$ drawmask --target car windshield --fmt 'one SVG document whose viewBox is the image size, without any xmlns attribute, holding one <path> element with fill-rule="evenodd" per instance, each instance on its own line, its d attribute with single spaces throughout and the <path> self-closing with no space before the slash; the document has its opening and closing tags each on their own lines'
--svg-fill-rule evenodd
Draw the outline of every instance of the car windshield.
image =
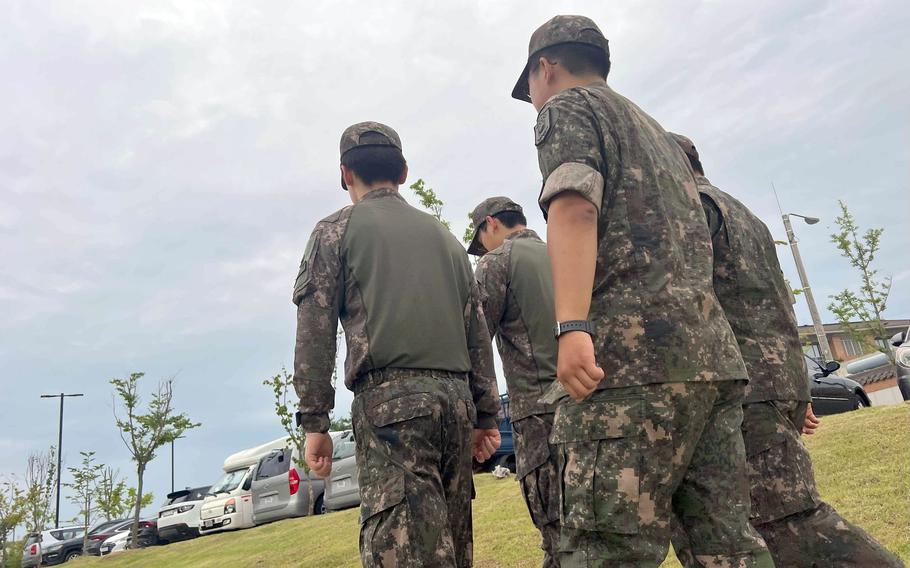
<svg viewBox="0 0 910 568">
<path fill-rule="evenodd" d="M 225 492 L 230 492 L 236 489 L 241 483 L 248 469 L 245 468 L 225 473 L 216 483 L 212 485 L 209 491 L 209 494 L 215 494 Z"/>
<path fill-rule="evenodd" d="M 115 520 L 102 523 L 93 528 L 89 532 L 89 534 L 98 534 L 104 532 L 109 529 L 123 522 L 122 520 Z"/>
<path fill-rule="evenodd" d="M 40 542 L 40 535 L 38 534 L 33 534 L 28 536 L 28 538 L 25 544 L 25 548 L 33 544 Z"/>
<path fill-rule="evenodd" d="M 187 500 L 191 494 L 187 492 L 179 492 L 180 494 L 172 498 L 168 499 L 165 505 L 170 505 L 174 504 L 181 503 Z"/>
</svg>

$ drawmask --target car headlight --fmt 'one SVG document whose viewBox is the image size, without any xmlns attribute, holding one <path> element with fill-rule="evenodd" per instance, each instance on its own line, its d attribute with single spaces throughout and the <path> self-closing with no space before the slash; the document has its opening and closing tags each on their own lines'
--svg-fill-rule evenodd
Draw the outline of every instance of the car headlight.
<svg viewBox="0 0 910 568">
<path fill-rule="evenodd" d="M 910 368 L 910 347 L 902 346 L 897 349 L 895 355 L 896 361 L 901 367 Z"/>
<path fill-rule="evenodd" d="M 236 504 L 235 499 L 231 498 L 226 503 L 224 507 L 224 514 L 233 514 L 236 510 Z"/>
<path fill-rule="evenodd" d="M 187 505 L 181 506 L 177 509 L 179 514 L 180 513 L 184 513 L 190 511 L 196 506 L 191 504 L 192 505 Z"/>
</svg>

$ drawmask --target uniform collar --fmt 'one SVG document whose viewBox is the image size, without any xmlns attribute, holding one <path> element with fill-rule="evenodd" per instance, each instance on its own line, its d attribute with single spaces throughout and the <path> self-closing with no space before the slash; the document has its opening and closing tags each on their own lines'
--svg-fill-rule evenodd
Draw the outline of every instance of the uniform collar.
<svg viewBox="0 0 910 568">
<path fill-rule="evenodd" d="M 536 232 L 531 229 L 525 228 L 509 235 L 505 237 L 505 240 L 521 239 L 526 238 L 530 238 L 540 240 L 540 239 Z"/>
<path fill-rule="evenodd" d="M 394 197 L 406 201 L 400 194 L 399 191 L 393 188 L 380 188 L 368 192 L 361 198 L 361 202 L 372 199 L 378 199 L 388 197 Z"/>
</svg>

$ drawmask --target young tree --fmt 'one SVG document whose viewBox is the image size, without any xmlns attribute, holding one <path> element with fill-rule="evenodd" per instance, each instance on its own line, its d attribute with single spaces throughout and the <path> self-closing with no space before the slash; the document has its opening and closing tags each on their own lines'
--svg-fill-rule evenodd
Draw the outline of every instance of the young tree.
<svg viewBox="0 0 910 568">
<path fill-rule="evenodd" d="M 860 274 L 860 286 L 857 293 L 847 288 L 833 296 L 828 308 L 852 337 L 869 351 L 877 350 L 883 352 L 893 364 L 893 354 L 889 348 L 878 345 L 875 340 L 887 337 L 887 330 L 883 318 L 891 288 L 891 276 L 880 278 L 877 270 L 873 268 L 873 263 L 880 246 L 880 241 L 884 228 L 870 229 L 862 234 L 845 202 L 839 201 L 842 215 L 834 219 L 840 230 L 830 236 L 841 253 Z M 861 322 L 862 326 L 854 325 L 855 320 Z"/>
<path fill-rule="evenodd" d="M 24 494 L 25 500 L 25 515 L 24 522 L 29 532 L 40 532 L 45 528 L 51 517 L 51 507 L 56 479 L 56 451 L 53 446 L 46 452 L 33 453 L 28 456 L 26 469 Z"/>
<path fill-rule="evenodd" d="M 84 529 L 83 540 L 83 547 L 87 541 L 87 533 L 92 521 L 92 516 L 95 511 L 94 497 L 97 483 L 102 465 L 94 463 L 94 452 L 81 451 L 82 463 L 80 467 L 67 467 L 74 481 L 63 485 L 73 490 L 73 494 L 69 496 L 68 500 L 79 508 L 79 512 L 75 520 L 81 518 Z"/>
<path fill-rule="evenodd" d="M 155 457 L 155 452 L 163 445 L 171 442 L 188 430 L 200 426 L 199 422 L 194 424 L 185 413 L 176 413 L 173 402 L 173 380 L 159 382 L 157 390 L 152 396 L 145 414 L 140 411 L 141 399 L 138 392 L 138 384 L 145 373 L 131 373 L 128 379 L 113 379 L 109 382 L 114 386 L 116 394 L 114 416 L 121 438 L 131 455 L 132 461 L 136 464 L 137 485 L 131 532 L 131 543 L 137 543 L 139 519 L 144 498 L 143 491 L 144 474 L 148 465 Z M 119 397 L 120 414 L 118 414 L 116 397 Z"/>
<path fill-rule="evenodd" d="M 120 518 L 129 510 L 126 500 L 127 487 L 125 481 L 119 477 L 119 472 L 108 466 L 102 470 L 96 487 L 95 495 L 96 509 L 103 516 L 106 521 L 109 521 Z"/>
<path fill-rule="evenodd" d="M 352 429 L 352 419 L 349 415 L 344 417 L 336 418 L 332 417 L 330 420 L 330 431 L 339 431 L 348 430 Z"/>
<path fill-rule="evenodd" d="M 3 566 L 7 566 L 7 541 L 10 533 L 25 519 L 26 511 L 26 500 L 23 490 L 12 480 L 7 479 L 0 483 L 0 555 L 2 555 Z"/>
<path fill-rule="evenodd" d="M 309 468 L 305 461 L 305 444 L 306 436 L 302 429 L 296 425 L 296 405 L 289 398 L 288 392 L 293 390 L 293 377 L 283 366 L 277 375 L 263 381 L 264 385 L 272 389 L 274 400 L 274 408 L 280 423 L 287 434 L 287 448 L 295 450 L 297 455 L 293 458 L 293 462 L 296 467 L 304 471 L 308 498 L 308 515 L 313 514 L 315 505 L 315 497 Z M 335 381 L 333 373 L 333 386 Z"/>
<path fill-rule="evenodd" d="M 438 197 L 433 189 L 426 185 L 422 178 L 414 182 L 410 187 L 418 197 L 422 206 L 426 209 L 449 230 L 451 230 L 450 223 L 442 217 L 442 211 L 444 202 Z"/>
</svg>

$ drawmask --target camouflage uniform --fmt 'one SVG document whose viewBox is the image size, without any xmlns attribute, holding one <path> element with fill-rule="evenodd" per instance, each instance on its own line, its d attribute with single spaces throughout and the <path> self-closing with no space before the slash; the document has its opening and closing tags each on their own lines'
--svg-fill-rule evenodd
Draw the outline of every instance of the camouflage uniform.
<svg viewBox="0 0 910 568">
<path fill-rule="evenodd" d="M 327 432 L 334 399 L 332 373 L 335 363 L 337 322 L 340 318 L 346 337 L 345 385 L 356 393 L 352 408 L 362 500 L 360 549 L 363 566 L 470 566 L 472 562 L 471 500 L 472 496 L 471 446 L 473 428 L 496 428 L 500 408 L 488 332 L 466 253 L 455 238 L 435 218 L 408 205 L 394 188 L 372 190 L 361 201 L 328 216 L 317 224 L 303 257 L 293 296 L 298 312 L 294 381 L 300 400 L 298 420 L 305 432 Z M 392 145 L 400 149 L 399 137 L 390 128 L 376 123 L 361 123 L 346 130 L 342 138 L 342 155 L 351 148 L 372 144 Z"/>
<path fill-rule="evenodd" d="M 899 566 L 903 565 L 865 532 L 844 520 L 833 508 L 822 502 L 817 491 L 810 456 L 800 437 L 810 393 L 795 317 L 790 301 L 790 294 L 778 261 L 773 238 L 764 223 L 739 201 L 717 188 L 696 171 L 696 181 L 712 237 L 714 268 L 714 289 L 737 339 L 750 379 L 744 403 L 742 431 L 746 449 L 751 495 L 751 522 L 764 538 L 777 565 L 789 567 L 854 566 Z M 697 150 L 689 138 L 673 134 L 674 138 L 697 170 L 702 169 Z M 698 566 L 692 560 L 685 535 L 676 533 L 673 541 L 674 549 L 687 566 Z"/>
<path fill-rule="evenodd" d="M 484 201 L 471 213 L 475 235 L 467 252 L 483 255 L 478 263 L 475 275 L 482 291 L 484 313 L 490 333 L 495 336 L 502 360 L 508 391 L 516 459 L 516 473 L 532 520 L 541 534 L 541 547 L 545 554 L 543 567 L 558 567 L 559 507 L 558 453 L 556 446 L 548 443 L 552 430 L 554 406 L 538 401 L 555 381 L 557 347 L 553 332 L 555 326 L 552 281 L 546 246 L 534 231 L 525 228 L 508 235 L 502 245 L 488 253 L 477 238 L 477 232 L 485 217 L 508 211 L 522 212 L 521 206 L 506 197 L 495 197 Z"/>
<path fill-rule="evenodd" d="M 563 400 L 557 408 L 552 439 L 561 451 L 562 505 L 561 561 L 563 566 L 658 566 L 666 556 L 671 535 L 671 518 L 677 518 L 693 542 L 697 559 L 709 566 L 772 566 L 762 540 L 748 522 L 749 505 L 744 450 L 740 429 L 746 373 L 733 335 L 714 294 L 711 279 L 711 245 L 694 180 L 685 158 L 657 122 L 601 81 L 557 93 L 540 109 L 534 133 L 544 183 L 539 200 L 544 215 L 553 199 L 572 191 L 588 199 L 598 210 L 598 250 L 589 320 L 593 322 L 595 359 L 606 374 L 596 391 L 582 402 Z M 528 57 L 548 46 L 570 42 L 594 45 L 608 53 L 606 40 L 591 19 L 559 15 L 532 34 Z M 527 66 L 512 95 L 528 101 Z"/>
</svg>

